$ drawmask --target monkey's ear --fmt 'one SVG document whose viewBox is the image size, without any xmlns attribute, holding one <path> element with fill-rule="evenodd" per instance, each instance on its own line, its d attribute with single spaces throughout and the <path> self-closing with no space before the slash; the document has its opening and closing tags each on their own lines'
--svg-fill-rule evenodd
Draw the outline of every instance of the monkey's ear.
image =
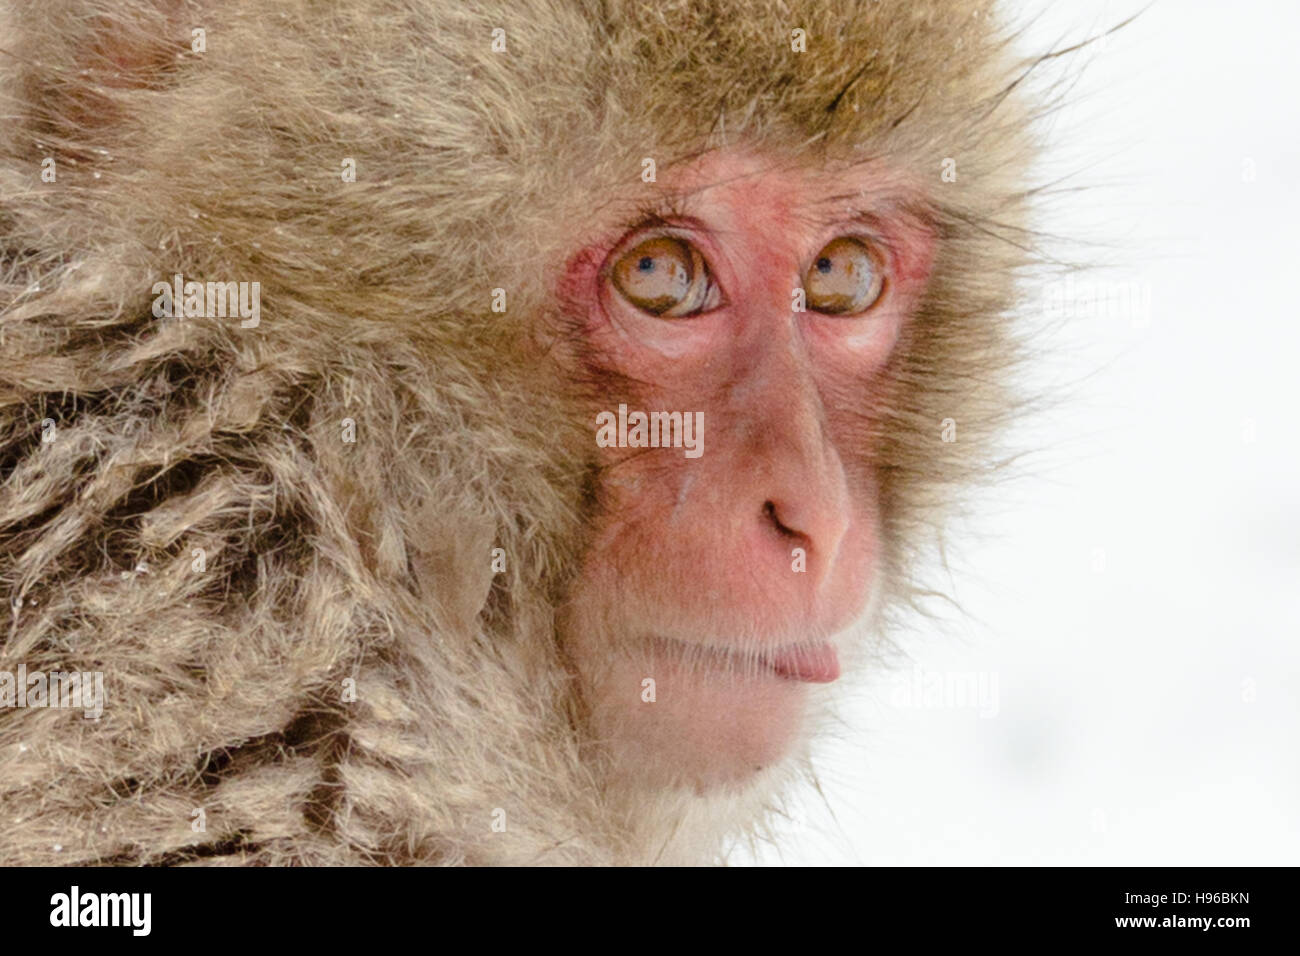
<svg viewBox="0 0 1300 956">
<path fill-rule="evenodd" d="M 163 88 L 173 79 L 188 57 L 203 55 L 195 50 L 206 50 L 206 36 L 194 8 L 187 0 L 156 0 L 150 3 L 127 2 L 112 6 L 88 0 L 31 0 L 15 3 L 0 16 L 0 46 L 8 79 L 18 77 L 15 85 L 31 119 L 44 131 L 76 137 L 90 130 L 110 125 L 126 113 L 129 96 L 137 91 Z"/>
<path fill-rule="evenodd" d="M 417 515 L 409 540 L 415 542 L 412 547 L 412 564 L 422 597 L 436 603 L 446 624 L 462 632 L 469 631 L 487 600 L 494 578 L 492 547 L 496 529 L 494 522 L 486 518 L 477 522 L 464 521 L 461 515 L 453 526 L 446 521 L 447 508 L 438 504 L 427 504 Z"/>
</svg>

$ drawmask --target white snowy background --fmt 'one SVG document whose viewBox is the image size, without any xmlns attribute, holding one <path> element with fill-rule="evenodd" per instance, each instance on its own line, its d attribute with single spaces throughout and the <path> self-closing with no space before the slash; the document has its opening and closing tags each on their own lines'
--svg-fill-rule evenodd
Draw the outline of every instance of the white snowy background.
<svg viewBox="0 0 1300 956">
<path fill-rule="evenodd" d="M 961 537 L 953 589 L 964 611 L 939 624 L 918 620 L 905 642 L 908 658 L 853 685 L 843 724 L 817 751 L 823 794 L 800 793 L 780 848 L 765 848 L 754 861 L 766 864 L 1299 864 L 1300 860 L 1300 264 L 1300 4 L 1290 0 L 1157 0 L 1135 22 L 1079 58 L 1088 68 L 1047 128 L 1049 149 L 1040 172 L 1086 188 L 1054 199 L 1038 224 L 1050 233 L 1102 242 L 1081 253 L 1108 265 L 1076 280 L 1064 303 L 1073 313 L 1044 331 L 1038 381 L 1060 404 L 1019 427 L 1012 444 L 1035 451 L 1019 478 L 982 497 L 990 519 Z M 1138 0 L 1021 1 L 1024 52 L 1071 44 L 1148 6 Z M 899 688 L 917 674 L 977 674 L 996 695 L 979 706 L 909 707 Z M 1107 309 L 1088 304 L 1088 281 Z"/>
</svg>

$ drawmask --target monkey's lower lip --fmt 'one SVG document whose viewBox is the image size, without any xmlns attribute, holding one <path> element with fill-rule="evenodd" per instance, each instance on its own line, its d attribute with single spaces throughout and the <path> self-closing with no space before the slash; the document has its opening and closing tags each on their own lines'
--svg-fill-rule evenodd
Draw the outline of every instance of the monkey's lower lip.
<svg viewBox="0 0 1300 956">
<path fill-rule="evenodd" d="M 771 673 L 783 679 L 806 683 L 831 683 L 839 678 L 841 669 L 837 651 L 831 643 L 813 645 L 795 644 L 750 654 L 737 649 L 655 636 L 652 641 L 660 648 L 669 650 L 675 656 L 690 656 L 694 661 L 704 662 L 708 661 L 740 675 L 752 671 L 757 663 L 757 673 Z"/>
<path fill-rule="evenodd" d="M 830 683 L 839 678 L 841 670 L 837 652 L 833 645 L 828 643 L 814 646 L 798 645 L 781 649 L 765 658 L 778 675 L 793 680 L 812 683 Z"/>
</svg>

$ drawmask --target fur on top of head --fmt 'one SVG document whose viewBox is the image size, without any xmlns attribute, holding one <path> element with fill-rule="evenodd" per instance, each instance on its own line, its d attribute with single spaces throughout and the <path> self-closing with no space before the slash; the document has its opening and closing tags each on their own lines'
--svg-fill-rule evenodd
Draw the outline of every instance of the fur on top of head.
<svg viewBox="0 0 1300 956">
<path fill-rule="evenodd" d="M 0 440 L 0 589 L 10 604 L 0 643 L 0 672 L 102 672 L 106 699 L 100 719 L 54 707 L 0 708 L 0 861 L 10 864 L 228 862 L 280 864 L 709 861 L 760 821 L 772 788 L 708 801 L 671 793 L 629 803 L 609 791 L 583 753 L 570 679 L 554 641 L 554 611 L 583 544 L 584 480 L 593 448 L 565 390 L 531 347 L 536 328 L 557 309 L 551 280 L 592 211 L 642 197 L 641 157 L 660 157 L 660 166 L 737 142 L 799 161 L 885 161 L 935 180 L 927 211 L 940 236 L 933 284 L 896 370 L 898 398 L 879 412 L 891 591 L 904 595 L 908 551 L 976 461 L 967 459 L 1006 404 L 989 379 L 1013 349 L 1004 327 L 1023 201 L 1024 115 L 1010 94 L 1019 75 L 989 3 L 559 0 L 219 4 L 130 0 L 6 0 L 0 10 Z M 260 320 L 155 317 L 155 285 L 183 280 L 260 283 Z M 934 436 L 955 407 L 963 414 L 964 442 L 943 446 Z M 939 191 L 942 160 L 959 157 L 962 183 Z M 806 53 L 792 50 L 791 30 L 806 30 Z"/>
</svg>

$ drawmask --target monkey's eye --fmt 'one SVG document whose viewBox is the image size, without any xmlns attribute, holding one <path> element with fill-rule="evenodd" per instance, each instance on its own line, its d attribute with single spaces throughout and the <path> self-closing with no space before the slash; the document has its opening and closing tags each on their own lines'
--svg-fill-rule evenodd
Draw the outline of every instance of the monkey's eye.
<svg viewBox="0 0 1300 956">
<path fill-rule="evenodd" d="M 816 257 L 805 276 L 804 283 L 809 308 L 820 313 L 835 315 L 855 315 L 866 311 L 880 299 L 884 288 L 884 270 L 879 257 L 865 241 L 851 237 L 839 237 L 827 244 Z"/>
<path fill-rule="evenodd" d="M 671 318 L 691 316 L 718 306 L 719 293 L 702 255 L 695 246 L 683 239 L 671 236 L 659 236 L 643 241 L 622 255 L 612 267 L 612 280 L 619 293 L 630 303 L 640 309 L 655 315 Z"/>
</svg>

